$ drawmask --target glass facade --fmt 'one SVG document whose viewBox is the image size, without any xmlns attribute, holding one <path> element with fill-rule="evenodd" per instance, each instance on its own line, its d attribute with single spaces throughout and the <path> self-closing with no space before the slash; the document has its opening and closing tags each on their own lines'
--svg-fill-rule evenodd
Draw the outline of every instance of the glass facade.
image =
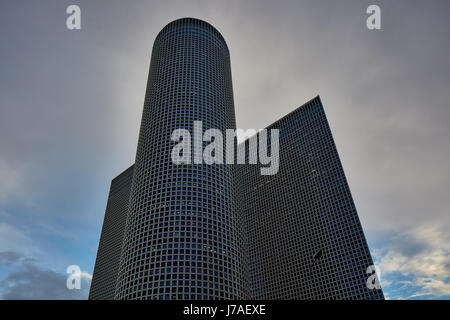
<svg viewBox="0 0 450 320">
<path fill-rule="evenodd" d="M 196 19 L 184 18 L 168 24 L 158 35 L 154 43 L 145 100 L 130 198 L 129 211 L 118 278 L 116 299 L 236 299 L 246 295 L 247 285 L 244 259 L 242 223 L 236 209 L 232 168 L 227 165 L 186 164 L 178 165 L 172 164 L 171 151 L 175 144 L 171 139 L 172 132 L 182 127 L 193 132 L 194 121 L 202 121 L 204 131 L 212 127 L 223 131 L 236 128 L 229 51 L 223 38 L 217 30 L 207 23 Z"/>
<path fill-rule="evenodd" d="M 114 299 L 118 270 L 121 254 L 122 244 L 128 210 L 128 206 L 134 165 L 133 165 L 113 179 L 111 183 L 108 199 L 96 260 L 89 295 L 89 300 L 109 300 Z"/>
<path fill-rule="evenodd" d="M 267 128 L 280 130 L 279 173 L 272 175 L 261 175 L 260 165 L 192 164 L 174 164 L 170 154 L 176 142 L 171 141 L 172 131 L 182 128 L 194 133 L 194 121 L 202 121 L 203 131 L 212 128 L 222 131 L 236 128 L 229 51 L 221 34 L 206 22 L 189 17 L 170 22 L 157 36 L 153 48 L 135 164 L 112 182 L 89 299 L 190 299 L 194 300 L 217 299 L 383 299 L 382 290 L 367 289 L 367 268 L 372 265 L 372 260 L 323 108 L 320 98 L 316 97 Z"/>
<path fill-rule="evenodd" d="M 245 217 L 248 247 L 248 263 L 251 299 L 383 299 L 382 290 L 368 289 L 366 283 L 369 276 L 366 271 L 373 263 L 326 117 L 320 98 L 316 97 L 291 113 L 271 125 L 267 129 L 280 129 L 280 169 L 277 175 L 269 176 L 260 175 L 259 165 L 244 165 L 239 168 L 239 176 L 241 189 L 240 206 Z M 248 139 L 245 143 L 248 151 Z"/>
</svg>

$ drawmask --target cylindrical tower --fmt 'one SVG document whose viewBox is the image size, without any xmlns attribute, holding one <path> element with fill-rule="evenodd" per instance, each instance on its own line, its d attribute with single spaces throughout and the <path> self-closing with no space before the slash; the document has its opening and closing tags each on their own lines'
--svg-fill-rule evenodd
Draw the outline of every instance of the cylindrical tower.
<svg viewBox="0 0 450 320">
<path fill-rule="evenodd" d="M 215 28 L 203 21 L 191 18 L 183 18 L 170 23 L 162 29 L 154 42 L 132 184 L 127 222 L 116 289 L 116 299 L 229 299 L 249 298 L 243 244 L 242 219 L 238 216 L 232 166 L 224 164 L 187 164 L 177 165 L 172 163 L 171 150 L 176 143 L 171 141 L 171 133 L 180 127 L 194 133 L 194 121 L 202 121 L 204 131 L 210 128 L 221 129 L 225 138 L 225 130 L 236 128 L 229 52 L 225 40 Z"/>
</svg>

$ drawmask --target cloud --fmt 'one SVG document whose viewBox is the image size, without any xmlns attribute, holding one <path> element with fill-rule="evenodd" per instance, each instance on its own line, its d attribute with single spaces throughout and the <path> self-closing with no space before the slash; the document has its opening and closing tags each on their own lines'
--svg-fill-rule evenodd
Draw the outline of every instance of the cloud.
<svg viewBox="0 0 450 320">
<path fill-rule="evenodd" d="M 387 245 L 384 250 L 374 250 L 375 260 L 381 271 L 381 283 L 384 291 L 389 292 L 390 298 L 395 299 L 406 298 L 410 299 L 415 298 L 440 298 L 450 296 L 450 236 L 447 232 L 441 231 L 433 227 L 424 227 L 401 233 L 391 239 L 392 243 Z"/>
<path fill-rule="evenodd" d="M 92 275 L 86 272 L 81 272 L 81 289 L 76 289 L 70 290 L 66 287 L 66 283 L 68 274 L 61 273 L 45 268 L 38 266 L 37 261 L 26 257 L 16 252 L 0 252 L 0 264 L 9 267 L 14 266 L 14 270 L 9 273 L 4 279 L 0 281 L 0 296 L 2 299 L 27 300 L 31 299 L 48 300 L 72 300 L 87 299 Z"/>
<path fill-rule="evenodd" d="M 31 240 L 25 232 L 10 224 L 4 222 L 0 222 L 0 252 L 8 251 L 12 251 L 21 252 L 29 254 L 35 253 L 36 250 Z"/>
<path fill-rule="evenodd" d="M 8 267 L 12 265 L 21 259 L 22 256 L 19 253 L 15 252 L 8 251 L 4 252 L 0 252 L 0 265 L 3 265 Z"/>
<path fill-rule="evenodd" d="M 81 277 L 88 278 L 86 279 L 92 280 L 92 275 L 86 272 L 82 272 L 80 273 Z"/>
<path fill-rule="evenodd" d="M 0 204 L 6 202 L 10 197 L 15 195 L 20 192 L 24 182 L 24 169 L 18 166 L 13 166 L 4 159 L 0 157 Z M 1 212 L 0 215 L 1 218 Z"/>
</svg>

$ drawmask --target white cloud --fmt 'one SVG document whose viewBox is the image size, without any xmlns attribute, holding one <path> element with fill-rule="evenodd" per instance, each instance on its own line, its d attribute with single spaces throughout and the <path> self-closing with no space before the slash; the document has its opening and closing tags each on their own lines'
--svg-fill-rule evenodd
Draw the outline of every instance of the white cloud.
<svg viewBox="0 0 450 320">
<path fill-rule="evenodd" d="M 87 279 L 92 280 L 92 274 L 88 274 L 90 273 L 83 271 L 85 272 L 81 272 L 80 274 L 82 278 L 83 277 Z"/>
<path fill-rule="evenodd" d="M 424 298 L 429 297 L 438 298 L 444 296 L 450 295 L 450 237 L 448 233 L 441 231 L 436 228 L 428 227 L 424 228 L 418 228 L 398 235 L 391 247 L 383 252 L 374 251 L 377 263 L 381 271 L 382 286 L 387 289 L 392 285 L 400 285 L 400 289 L 408 291 L 414 290 L 416 291 L 407 298 L 422 297 Z M 411 280 L 396 280 L 399 274 Z"/>
</svg>

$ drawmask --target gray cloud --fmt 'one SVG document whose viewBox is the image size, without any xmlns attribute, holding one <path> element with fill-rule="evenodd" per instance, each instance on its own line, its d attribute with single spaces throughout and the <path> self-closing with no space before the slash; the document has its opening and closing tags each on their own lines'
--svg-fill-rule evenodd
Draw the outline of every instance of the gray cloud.
<svg viewBox="0 0 450 320">
<path fill-rule="evenodd" d="M 19 253 L 10 251 L 6 251 L 4 252 L 0 252 L 0 265 L 3 265 L 8 267 L 16 263 L 21 260 L 22 256 Z"/>
<path fill-rule="evenodd" d="M 0 252 L 21 252 L 30 256 L 36 255 L 40 251 L 33 245 L 33 241 L 28 237 L 27 233 L 11 224 L 5 223 L 0 221 Z"/>
<path fill-rule="evenodd" d="M 0 165 L 8 169 L 0 172 L 10 187 L 22 202 L 42 206 L 51 199 L 60 199 L 57 204 L 71 203 L 66 209 L 76 208 L 78 217 L 92 221 L 91 202 L 94 198 L 83 185 L 92 185 L 96 196 L 105 199 L 109 179 L 133 161 L 152 43 L 158 31 L 171 20 L 184 16 L 194 16 L 211 22 L 225 35 L 231 51 L 238 126 L 262 128 L 317 94 L 321 95 L 365 228 L 384 229 L 386 225 L 403 227 L 432 220 L 448 225 L 449 202 L 444 192 L 450 188 L 450 173 L 446 164 L 450 158 L 448 92 L 445 88 L 450 79 L 447 55 L 450 49 L 448 20 L 449 4 L 445 1 L 437 1 L 430 5 L 417 1 L 379 1 L 382 11 L 382 31 L 368 31 L 365 27 L 367 1 L 348 1 L 344 2 L 326 1 L 174 1 L 132 2 L 125 11 L 119 1 L 80 2 L 83 18 L 83 30 L 75 32 L 65 30 L 65 3 L 53 1 L 40 3 L 24 2 L 13 5 L 11 1 L 2 12 L 0 35 L 8 41 L 0 57 L 6 63 L 0 77 L 2 104 L 0 126 Z M 55 210 L 48 210 L 48 221 L 54 221 Z M 101 209 L 93 219 L 99 224 Z M 23 12 L 34 12 L 31 18 Z"/>
<path fill-rule="evenodd" d="M 43 268 L 37 265 L 36 260 L 28 258 L 16 252 L 0 252 L 0 265 L 10 267 L 14 265 L 14 270 L 7 275 L 4 279 L 0 281 L 0 297 L 3 299 L 14 300 L 31 299 L 48 300 L 87 299 L 90 285 L 90 279 L 89 275 L 82 276 L 81 281 L 81 289 L 68 290 L 66 286 L 67 275 L 56 272 L 52 270 Z"/>
</svg>

